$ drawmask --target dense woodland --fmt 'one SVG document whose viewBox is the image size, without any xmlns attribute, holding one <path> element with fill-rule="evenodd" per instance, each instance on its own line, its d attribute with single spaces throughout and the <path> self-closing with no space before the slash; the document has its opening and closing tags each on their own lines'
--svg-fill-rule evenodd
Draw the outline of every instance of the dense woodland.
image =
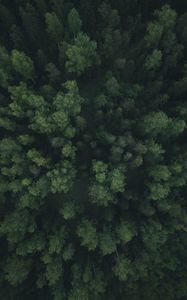
<svg viewBox="0 0 187 300">
<path fill-rule="evenodd" d="M 176 300 L 187 300 L 187 88 L 187 1 L 135 0 L 29 0 L 0 0 L 0 199 L 0 299 L 5 300 Z"/>
</svg>

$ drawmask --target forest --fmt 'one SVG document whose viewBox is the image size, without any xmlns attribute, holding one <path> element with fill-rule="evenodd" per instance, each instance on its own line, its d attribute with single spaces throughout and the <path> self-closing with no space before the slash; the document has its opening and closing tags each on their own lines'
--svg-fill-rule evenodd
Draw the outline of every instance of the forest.
<svg viewBox="0 0 187 300">
<path fill-rule="evenodd" d="M 187 0 L 182 0 L 0 0 L 0 300 L 187 300 L 187 98 Z"/>
</svg>

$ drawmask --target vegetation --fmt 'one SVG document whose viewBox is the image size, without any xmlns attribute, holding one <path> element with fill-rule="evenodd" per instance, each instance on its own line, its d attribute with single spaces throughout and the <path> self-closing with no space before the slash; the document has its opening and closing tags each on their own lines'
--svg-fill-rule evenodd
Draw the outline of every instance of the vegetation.
<svg viewBox="0 0 187 300">
<path fill-rule="evenodd" d="M 1 0 L 0 8 L 0 187 L 0 300 L 42 299 L 49 300 L 187 300 L 187 208 L 186 203 L 187 187 L 187 102 L 187 1 L 119 0 L 31 0 Z"/>
</svg>

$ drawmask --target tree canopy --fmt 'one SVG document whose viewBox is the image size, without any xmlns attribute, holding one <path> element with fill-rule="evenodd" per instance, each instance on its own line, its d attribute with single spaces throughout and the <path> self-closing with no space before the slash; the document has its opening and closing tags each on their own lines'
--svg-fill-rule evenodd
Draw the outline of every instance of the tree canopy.
<svg viewBox="0 0 187 300">
<path fill-rule="evenodd" d="M 69 0 L 21 0 L 5 1 L 1 0 L 0 6 L 0 193 L 0 300 L 44 299 L 49 300 L 187 300 L 187 204 L 186 200 L 187 172 L 187 102 L 187 2 L 182 0 L 155 1 L 105 0 Z"/>
</svg>

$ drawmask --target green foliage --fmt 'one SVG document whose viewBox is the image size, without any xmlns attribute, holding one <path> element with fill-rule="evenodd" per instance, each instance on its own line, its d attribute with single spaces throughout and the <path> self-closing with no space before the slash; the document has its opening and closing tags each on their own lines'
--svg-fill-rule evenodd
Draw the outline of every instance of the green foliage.
<svg viewBox="0 0 187 300">
<path fill-rule="evenodd" d="M 30 254 L 33 254 L 38 253 L 45 249 L 46 245 L 46 243 L 45 239 L 42 235 L 41 233 L 34 233 L 29 239 L 25 240 L 20 243 L 19 244 L 16 250 L 16 254 L 20 256 L 26 256 Z"/>
<path fill-rule="evenodd" d="M 13 212 L 8 214 L 1 223 L 0 232 L 1 235 L 5 235 L 7 236 L 7 240 L 11 243 L 15 243 L 21 241 L 24 237 L 27 232 L 31 233 L 35 231 L 36 225 L 33 219 L 29 214 L 30 213 L 26 210 L 15 211 Z"/>
<path fill-rule="evenodd" d="M 78 235 L 81 240 L 81 245 L 85 246 L 87 247 L 89 251 L 94 250 L 97 246 L 98 242 L 98 238 L 96 229 L 94 225 L 91 221 L 85 220 L 83 220 L 78 227 L 77 232 Z"/>
<path fill-rule="evenodd" d="M 115 169 L 110 173 L 111 179 L 110 178 L 111 184 L 111 190 L 114 192 L 123 192 L 125 189 L 125 177 L 119 169 Z"/>
<path fill-rule="evenodd" d="M 63 163 L 58 166 L 59 167 L 53 169 L 47 173 L 47 177 L 49 178 L 51 186 L 51 192 L 55 194 L 55 193 L 59 193 L 62 192 L 67 193 L 70 189 L 75 175 L 75 171 L 72 167 L 70 162 L 68 161 L 63 161 Z"/>
<path fill-rule="evenodd" d="M 10 77 L 11 65 L 11 61 L 9 56 L 5 48 L 4 47 L 0 47 L 0 66 L 1 64 L 0 71 L 0 84 L 2 87 L 6 87 L 8 86 L 8 82 Z"/>
<path fill-rule="evenodd" d="M 45 17 L 46 23 L 46 28 L 47 32 L 53 41 L 57 43 L 61 41 L 63 34 L 63 26 L 61 21 L 58 17 L 55 12 L 51 12 L 53 13 L 46 13 Z"/>
<path fill-rule="evenodd" d="M 97 45 L 95 41 L 91 41 L 89 37 L 85 34 L 81 32 L 78 35 L 75 39 L 74 43 L 72 45 L 68 45 L 68 47 L 66 53 L 67 57 L 66 68 L 68 72 L 73 73 L 74 73 L 79 76 L 82 74 L 93 65 L 96 59 L 96 51 Z"/>
<path fill-rule="evenodd" d="M 112 194 L 108 188 L 98 184 L 93 184 L 90 188 L 90 193 L 91 201 L 92 203 L 96 203 L 99 206 L 108 206 L 109 204 L 114 202 L 114 198 Z"/>
<path fill-rule="evenodd" d="M 112 253 L 116 251 L 116 241 L 114 236 L 113 235 L 111 230 L 107 230 L 105 229 L 100 235 L 100 248 L 102 252 L 102 254 L 103 256 L 112 254 Z"/>
<path fill-rule="evenodd" d="M 21 52 L 20 52 L 17 50 L 13 50 L 11 55 L 11 59 L 14 70 L 18 73 L 25 79 L 33 79 L 34 77 L 34 67 L 33 62 L 30 57 L 26 56 L 25 53 Z"/>
<path fill-rule="evenodd" d="M 118 168 L 113 169 L 110 171 L 108 170 L 108 166 L 104 163 L 100 161 L 93 161 L 93 170 L 95 174 L 95 178 L 92 183 L 90 187 L 90 194 L 91 200 L 93 203 L 97 203 L 97 205 L 102 206 L 107 206 L 111 202 L 115 202 L 115 199 L 114 194 L 120 192 L 120 193 L 124 192 L 125 188 L 125 177 L 121 170 Z"/>
<path fill-rule="evenodd" d="M 135 226 L 129 222 L 126 222 L 122 221 L 118 226 L 116 231 L 117 231 L 118 236 L 121 241 L 125 244 L 131 241 L 136 234 Z"/>
<path fill-rule="evenodd" d="M 76 206 L 75 202 L 69 200 L 68 202 L 65 202 L 60 212 L 63 215 L 64 219 L 69 220 L 74 218 L 76 214 Z"/>
<path fill-rule="evenodd" d="M 187 89 L 187 14 L 184 2 L 172 0 L 162 6 L 160 1 L 131 1 L 49 0 L 30 0 L 1 1 L 0 8 L 1 31 L 0 40 L 0 213 L 0 299 L 7 300 L 37 299 L 56 300 L 119 300 L 123 299 L 142 300 L 183 300 L 187 298 L 186 280 L 187 276 L 187 212 L 186 208 L 187 156 L 186 135 L 187 113 L 186 95 Z"/>
<path fill-rule="evenodd" d="M 8 258 L 4 268 L 6 278 L 11 285 L 16 286 L 23 282 L 27 277 L 30 271 L 32 262 L 30 259 L 26 259 L 20 258 L 17 256 L 14 255 Z"/>
<path fill-rule="evenodd" d="M 95 178 L 96 176 L 96 181 L 100 183 L 104 183 L 106 179 L 107 167 L 108 166 L 104 163 L 100 161 L 96 161 L 94 162 L 93 163 L 93 171 L 94 171 L 96 175 Z"/>
<path fill-rule="evenodd" d="M 123 256 L 116 258 L 116 264 L 114 268 L 114 272 L 115 276 L 117 276 L 118 277 L 120 281 L 126 281 L 128 277 L 131 273 L 132 271 L 131 266 L 131 262 L 127 257 Z"/>
<path fill-rule="evenodd" d="M 48 75 L 49 80 L 50 84 L 51 82 L 52 84 L 60 81 L 60 77 L 61 73 L 60 72 L 57 68 L 53 63 L 50 63 L 46 65 L 46 71 Z"/>
<path fill-rule="evenodd" d="M 162 52 L 159 50 L 154 50 L 152 54 L 148 56 L 145 63 L 145 67 L 147 70 L 156 69 L 160 67 L 162 58 Z"/>
<path fill-rule="evenodd" d="M 146 116 L 145 115 L 144 124 L 144 129 L 146 133 L 150 134 L 155 136 L 164 131 L 168 126 L 169 120 L 167 115 L 163 112 L 153 112 Z"/>
<path fill-rule="evenodd" d="M 154 16 L 155 15 L 157 17 L 158 21 L 163 27 L 163 28 L 167 30 L 167 29 L 172 30 L 175 25 L 176 21 L 177 15 L 176 11 L 172 9 L 171 8 L 168 4 L 166 4 L 159 10 L 155 10 Z"/>
<path fill-rule="evenodd" d="M 68 17 L 68 23 L 70 32 L 74 34 L 74 36 L 78 34 L 81 28 L 82 24 L 82 22 L 76 9 L 74 8 L 69 12 Z"/>
<path fill-rule="evenodd" d="M 150 22 L 147 27 L 147 35 L 145 37 L 146 42 L 149 48 L 150 47 L 157 47 L 157 46 L 159 43 L 163 33 L 163 27 L 160 23 L 156 23 Z"/>
</svg>

